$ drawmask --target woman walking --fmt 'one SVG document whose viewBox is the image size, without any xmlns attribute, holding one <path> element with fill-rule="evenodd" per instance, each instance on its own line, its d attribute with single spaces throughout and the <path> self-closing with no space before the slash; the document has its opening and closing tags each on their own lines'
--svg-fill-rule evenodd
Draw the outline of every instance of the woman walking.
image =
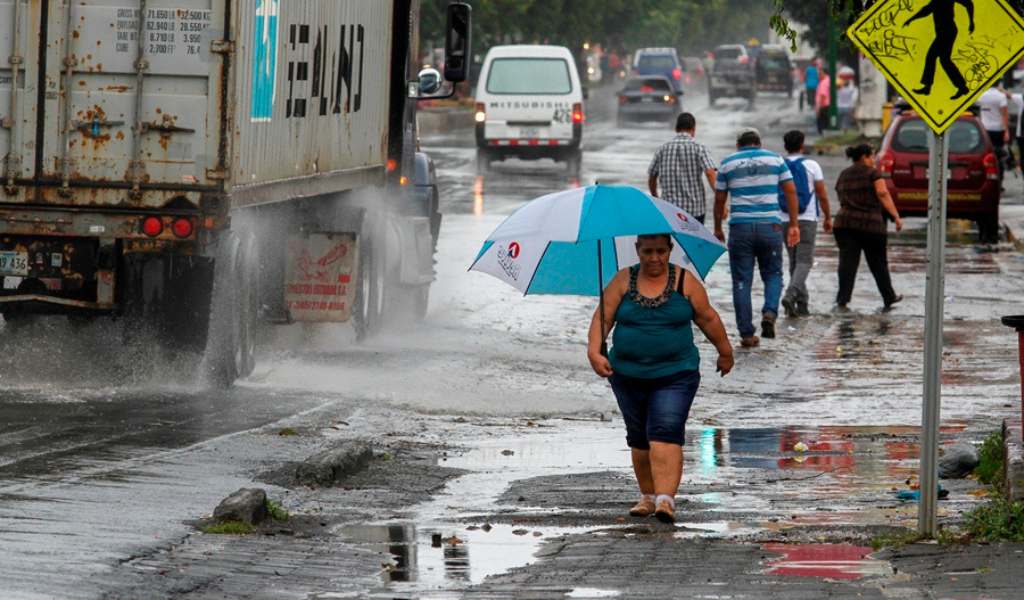
<svg viewBox="0 0 1024 600">
<path fill-rule="evenodd" d="M 640 261 L 638 265 L 620 271 L 604 291 L 605 327 L 602 332 L 599 308 L 594 314 L 589 333 L 588 358 L 597 375 L 609 379 L 625 422 L 634 470 L 642 497 L 629 512 L 634 516 L 655 515 L 660 521 L 674 522 L 675 497 L 682 477 L 682 451 L 685 424 L 700 381 L 698 350 L 694 342 L 691 323 L 695 323 L 718 350 L 717 371 L 724 376 L 732 370 L 734 362 L 732 348 L 718 313 L 710 305 L 706 291 L 700 281 L 685 270 L 668 262 L 673 248 L 668 234 L 639 236 L 636 247 Z M 603 356 L 602 345 L 614 325 L 613 347 L 608 357 Z"/>
<path fill-rule="evenodd" d="M 836 186 L 840 207 L 834 222 L 833 230 L 839 252 L 837 310 L 848 311 L 848 304 L 851 300 L 862 251 L 865 257 L 887 310 L 904 298 L 893 290 L 887 259 L 887 226 L 884 215 L 891 216 L 897 232 L 902 231 L 903 223 L 879 171 L 874 168 L 873 150 L 868 144 L 861 144 L 847 148 L 846 154 L 854 163 L 840 174 Z"/>
</svg>

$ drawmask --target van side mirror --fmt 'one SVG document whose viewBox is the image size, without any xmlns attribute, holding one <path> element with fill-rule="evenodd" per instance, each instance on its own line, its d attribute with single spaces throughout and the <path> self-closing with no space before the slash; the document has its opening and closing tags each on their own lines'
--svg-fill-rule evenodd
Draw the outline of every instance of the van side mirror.
<svg viewBox="0 0 1024 600">
<path fill-rule="evenodd" d="M 472 21 L 471 16 L 472 10 L 470 5 L 462 2 L 455 2 L 447 5 L 447 28 L 446 33 L 444 75 L 445 79 L 454 83 L 465 81 L 468 77 L 469 65 L 471 54 L 471 35 Z"/>
</svg>

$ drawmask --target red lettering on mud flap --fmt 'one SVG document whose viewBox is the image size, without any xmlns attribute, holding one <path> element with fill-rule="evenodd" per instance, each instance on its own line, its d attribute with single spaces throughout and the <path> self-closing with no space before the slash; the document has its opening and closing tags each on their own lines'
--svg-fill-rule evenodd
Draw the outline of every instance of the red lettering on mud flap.
<svg viewBox="0 0 1024 600">
<path fill-rule="evenodd" d="M 328 322 L 346 322 L 351 316 L 351 295 L 355 293 L 354 286 L 348 285 L 354 278 L 358 252 L 354 236 L 350 234 L 312 234 L 308 236 L 288 238 L 285 299 L 293 319 L 299 321 Z"/>
</svg>

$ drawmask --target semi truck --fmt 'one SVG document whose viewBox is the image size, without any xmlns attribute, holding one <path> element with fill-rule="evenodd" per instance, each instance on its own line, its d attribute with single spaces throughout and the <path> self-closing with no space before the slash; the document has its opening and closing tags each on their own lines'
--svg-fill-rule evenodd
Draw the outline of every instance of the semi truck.
<svg viewBox="0 0 1024 600">
<path fill-rule="evenodd" d="M 373 333 L 401 307 L 422 314 L 433 277 L 433 251 L 439 219 L 436 198 L 414 193 L 417 161 L 415 109 L 421 86 L 413 74 L 417 68 L 419 0 L 0 0 L 0 312 L 9 328 L 41 315 L 64 315 L 76 322 L 108 318 L 120 321 L 125 338 L 201 357 L 211 381 L 226 385 L 254 370 L 257 329 L 263 324 L 352 322 L 359 338 Z M 469 48 L 469 6 L 458 3 L 449 6 L 447 78 L 461 81 Z M 438 72 L 423 72 L 423 89 L 442 87 Z"/>
</svg>

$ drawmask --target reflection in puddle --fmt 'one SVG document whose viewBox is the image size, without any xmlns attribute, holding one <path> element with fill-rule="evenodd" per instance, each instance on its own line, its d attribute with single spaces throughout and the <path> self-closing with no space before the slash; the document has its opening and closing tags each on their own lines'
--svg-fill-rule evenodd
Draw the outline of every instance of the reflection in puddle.
<svg viewBox="0 0 1024 600">
<path fill-rule="evenodd" d="M 871 548 L 842 544 L 767 544 L 762 547 L 768 551 L 783 554 L 782 558 L 769 562 L 767 574 L 809 577 L 817 577 L 840 580 L 854 580 L 873 575 L 885 575 L 893 573 L 888 562 L 869 558 Z"/>
<path fill-rule="evenodd" d="M 412 524 L 397 524 L 345 526 L 337 532 L 350 541 L 363 544 L 392 556 L 393 565 L 386 569 L 384 576 L 388 586 L 399 590 L 409 583 L 415 590 L 460 588 L 466 585 L 481 583 L 484 579 L 533 562 L 535 553 L 544 540 L 551 537 L 586 531 L 581 528 L 531 528 L 527 531 L 510 525 L 498 525 L 485 529 L 446 529 L 420 528 Z"/>
<path fill-rule="evenodd" d="M 566 598 L 606 598 L 617 597 L 621 595 L 621 593 L 617 591 L 592 588 L 575 588 L 565 595 Z"/>
</svg>

